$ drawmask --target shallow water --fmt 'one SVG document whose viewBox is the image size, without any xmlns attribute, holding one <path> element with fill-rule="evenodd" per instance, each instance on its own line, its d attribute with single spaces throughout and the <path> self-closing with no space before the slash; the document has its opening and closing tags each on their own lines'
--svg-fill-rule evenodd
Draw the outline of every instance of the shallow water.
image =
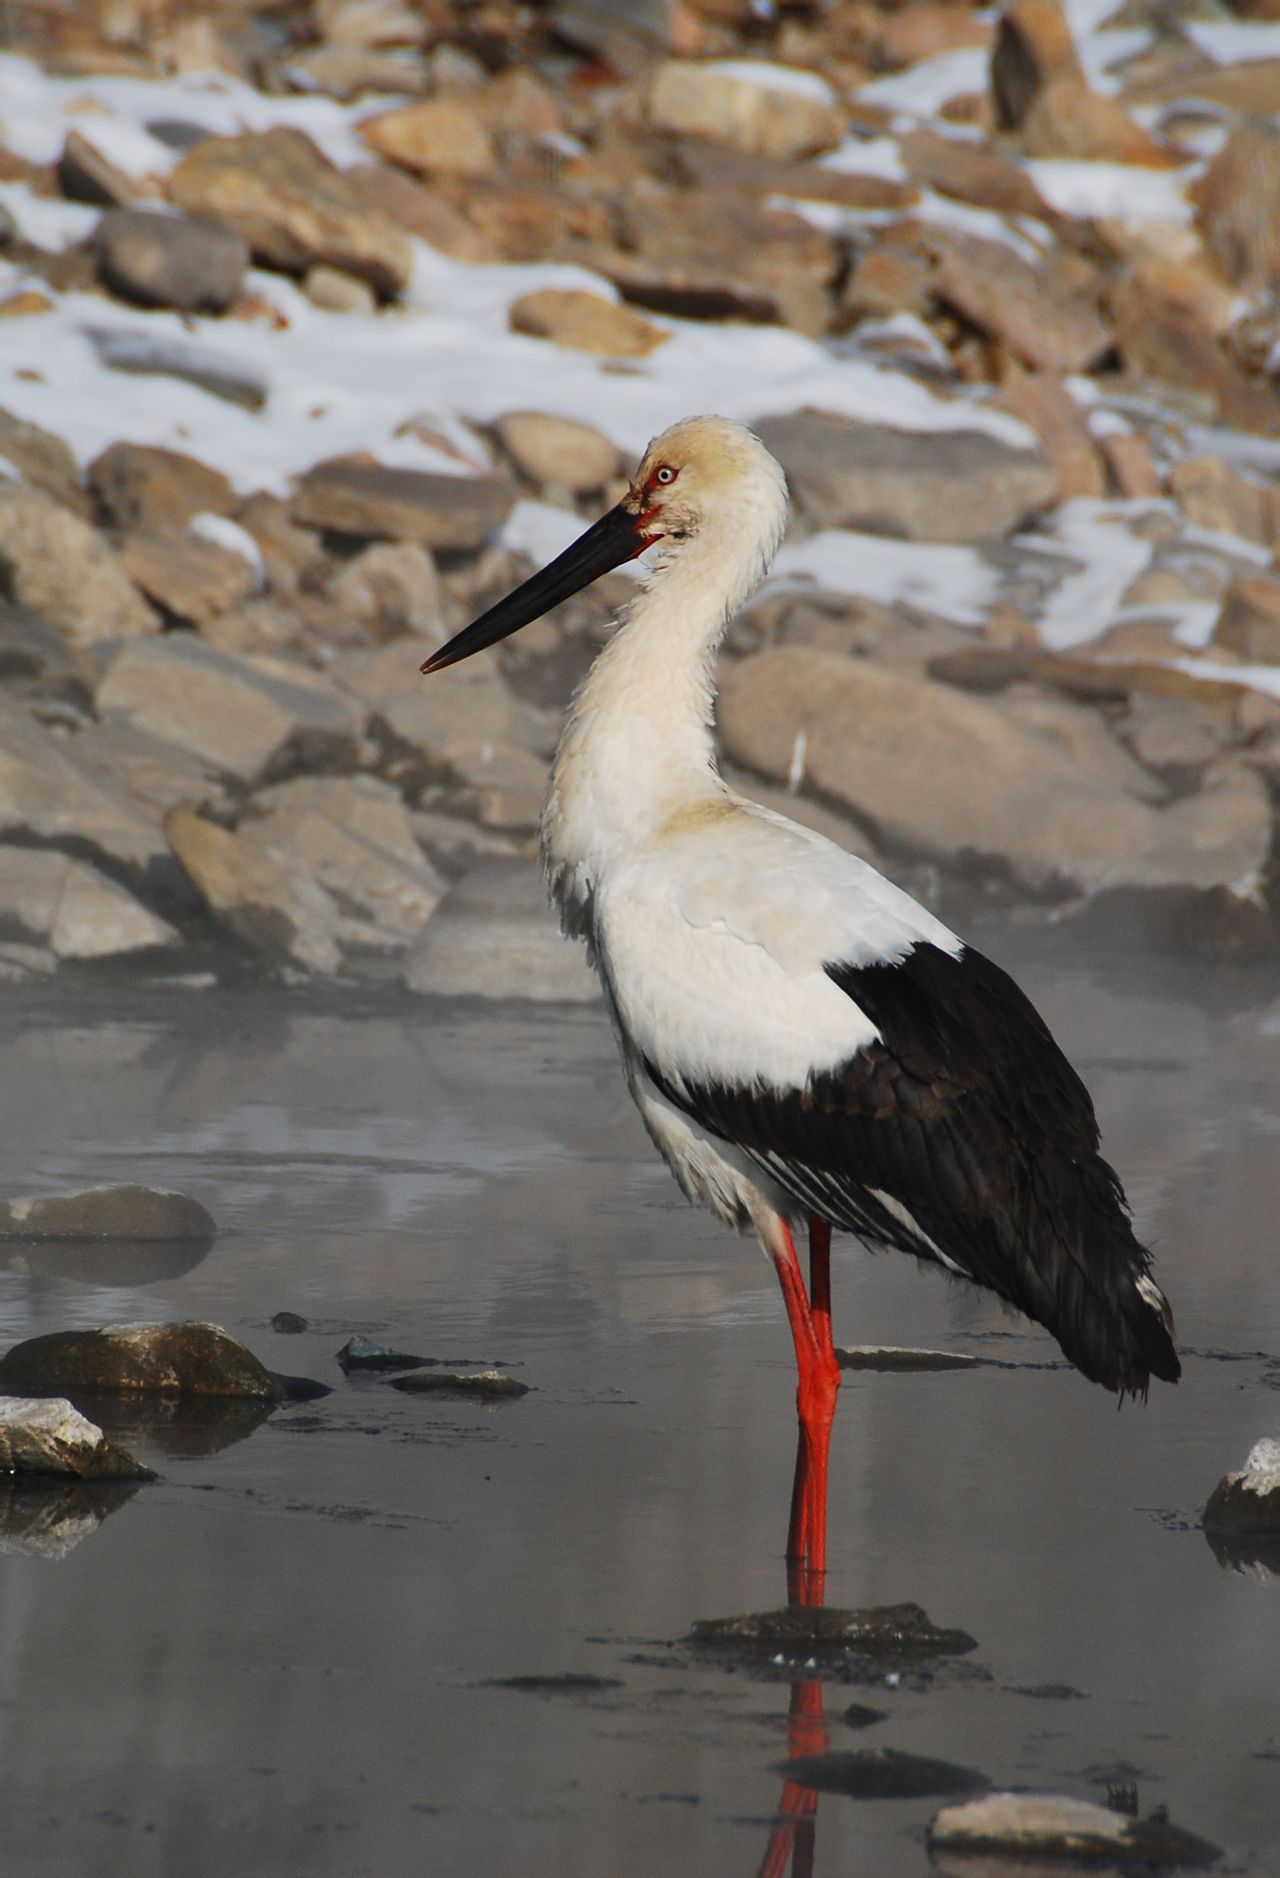
<svg viewBox="0 0 1280 1878">
<path fill-rule="evenodd" d="M 208 1255 L 26 1253 L 0 1272 L 2 1341 L 69 1325 L 182 1316 L 220 1321 L 277 1369 L 319 1378 L 335 1391 L 213 1440 L 184 1429 L 130 1437 L 162 1472 L 55 1557 L 0 1536 L 0 1737 L 6 1774 L 5 1866 L 24 1875 L 296 1873 L 748 1874 L 759 1871 L 780 1797 L 789 1685 L 694 1661 L 668 1646 L 698 1618 L 779 1605 L 793 1441 L 789 1344 L 772 1273 L 754 1249 L 683 1206 L 629 1108 L 600 1013 L 321 1003 L 293 994 L 65 988 L 0 1007 L 6 1066 L 0 1192 L 133 1179 L 184 1188 L 209 1205 L 223 1230 Z M 1261 1434 L 1280 1432 L 1280 978 L 1213 965 L 1081 959 L 1062 936 L 1004 929 L 983 942 L 1027 984 L 1093 1088 L 1107 1138 L 1176 1308 L 1187 1361 L 1183 1385 L 1126 1410 L 1061 1366 L 1047 1337 L 905 1259 L 837 1246 L 837 1340 L 942 1345 L 1028 1366 L 846 1377 L 834 1446 L 830 1603 L 920 1602 L 936 1622 L 972 1632 L 978 1651 L 933 1680 L 825 1688 L 832 1747 L 888 1746 L 975 1767 L 994 1780 L 1095 1796 L 1123 1786 L 1229 1852 L 1222 1869 L 1256 1878 L 1280 1869 L 1280 1581 L 1219 1565 L 1196 1521 L 1209 1490 Z M 939 1802 L 821 1796 L 812 1871 L 912 1878 L 931 1870 L 923 1833 Z M 533 1392 L 497 1405 L 400 1393 L 375 1378 L 342 1379 L 334 1353 L 355 1332 L 433 1357 L 498 1359 Z M 493 1680 L 569 1673 L 617 1683 L 545 1693 Z M 854 1699 L 887 1710 L 887 1720 L 857 1734 L 840 1719 Z M 308 1317 L 305 1335 L 277 1336 L 268 1322 L 282 1308 Z"/>
</svg>

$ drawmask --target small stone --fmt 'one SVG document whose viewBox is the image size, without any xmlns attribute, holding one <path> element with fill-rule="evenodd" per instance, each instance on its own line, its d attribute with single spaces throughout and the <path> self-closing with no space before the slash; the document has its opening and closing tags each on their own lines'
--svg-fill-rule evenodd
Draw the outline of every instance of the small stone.
<svg viewBox="0 0 1280 1878">
<path fill-rule="evenodd" d="M 500 418 L 495 426 L 500 442 L 520 473 L 537 485 L 554 484 L 569 491 L 571 495 L 582 496 L 605 487 L 618 472 L 620 459 L 617 447 L 600 430 L 577 421 L 540 412 L 524 411 L 509 413 Z"/>
<path fill-rule="evenodd" d="M 117 1479 L 154 1480 L 155 1473 L 122 1448 L 107 1441 L 102 1430 L 61 1397 L 26 1397 L 18 1395 L 0 1399 L 0 1474 L 69 1476 L 87 1480 Z"/>
<path fill-rule="evenodd" d="M 337 933 L 340 921 L 337 907 L 319 885 L 294 875 L 258 844 L 179 807 L 166 816 L 164 826 L 173 853 L 215 918 L 243 943 L 277 961 L 287 961 L 314 972 L 333 973 L 342 965 Z"/>
<path fill-rule="evenodd" d="M 1280 665 L 1280 580 L 1262 573 L 1237 582 L 1229 589 L 1214 631 L 1214 641 L 1252 662 Z"/>
<path fill-rule="evenodd" d="M 1065 1795 L 1031 1792 L 996 1792 L 942 1809 L 930 1824 L 930 1851 L 1023 1860 L 1056 1860 L 1088 1867 L 1101 1862 L 1109 1869 L 1163 1869 L 1169 1867 L 1204 1869 L 1223 1856 L 1217 1849 L 1171 1825 L 1161 1812 L 1143 1821 L 1096 1803 Z"/>
<path fill-rule="evenodd" d="M 580 290 L 544 289 L 522 296 L 510 307 L 509 322 L 513 331 L 551 340 L 556 344 L 597 355 L 624 358 L 643 358 L 668 339 L 669 334 L 633 311 L 599 295 Z"/>
<path fill-rule="evenodd" d="M 595 1002 L 600 990 L 580 948 L 560 936 L 536 870 L 526 864 L 493 862 L 474 869 L 455 886 L 408 955 L 403 980 L 411 991 L 438 996 L 541 1002 Z"/>
<path fill-rule="evenodd" d="M 966 1632 L 936 1627 L 919 1605 L 908 1603 L 862 1609 L 797 1606 L 696 1622 L 687 1640 L 692 1645 L 754 1660 L 780 1652 L 787 1656 L 818 1654 L 823 1657 L 864 1656 L 880 1659 L 918 1661 L 932 1657 L 968 1654 L 978 1646 Z"/>
<path fill-rule="evenodd" d="M 774 1768 L 790 1782 L 821 1792 L 839 1792 L 855 1799 L 915 1799 L 984 1791 L 991 1782 L 977 1770 L 884 1747 L 793 1756 Z"/>
<path fill-rule="evenodd" d="M 953 198 L 1010 215 L 1028 215 L 1042 220 L 1051 214 L 1029 174 L 1006 154 L 991 146 L 941 134 L 936 129 L 921 126 L 898 138 L 902 162 L 912 180 Z"/>
<path fill-rule="evenodd" d="M 101 363 L 108 369 L 130 375 L 171 377 L 254 413 L 267 403 L 267 382 L 240 358 L 221 348 L 132 329 L 85 327 L 85 331 Z"/>
<path fill-rule="evenodd" d="M 324 262 L 369 282 L 383 299 L 402 293 L 412 273 L 412 250 L 404 234 L 373 212 L 342 174 L 301 130 L 279 126 L 266 132 L 204 139 L 183 157 L 169 179 L 169 198 L 190 214 L 208 216 L 237 231 L 260 263 L 300 275 L 314 262 Z"/>
<path fill-rule="evenodd" d="M 0 846 L 0 925 L 15 927 L 30 938 L 47 942 L 57 958 L 84 960 L 110 958 L 177 943 L 180 935 L 121 886 L 87 863 L 56 852 Z"/>
<path fill-rule="evenodd" d="M 397 1351 L 386 1345 L 380 1344 L 361 1336 L 353 1336 L 337 1353 L 336 1360 L 345 1373 L 362 1371 L 405 1370 L 434 1366 L 435 1360 Z"/>
<path fill-rule="evenodd" d="M 1280 1536 L 1280 1439 L 1264 1438 L 1255 1443 L 1248 1455 L 1243 1470 L 1226 1475 L 1213 1490 L 1205 1507 L 1203 1518 L 1206 1530 L 1228 1533 Z"/>
<path fill-rule="evenodd" d="M 938 1350 L 866 1345 L 836 1348 L 838 1365 L 843 1369 L 883 1372 L 933 1372 L 984 1366 L 984 1359 L 959 1352 Z"/>
<path fill-rule="evenodd" d="M 242 555 L 196 535 L 175 536 L 156 532 L 140 532 L 129 537 L 120 548 L 120 563 L 131 580 L 156 605 L 172 618 L 198 627 L 235 608 L 257 589 L 256 573 Z"/>
<path fill-rule="evenodd" d="M 198 1202 L 182 1192 L 135 1185 L 112 1185 L 62 1193 L 37 1194 L 0 1203 L 0 1238 L 55 1240 L 191 1240 L 212 1242 L 217 1226 L 211 1214 Z"/>
<path fill-rule="evenodd" d="M 498 150 L 481 117 L 464 97 L 436 97 L 363 119 L 358 128 L 362 140 L 378 155 L 417 174 L 450 176 L 472 179 L 491 177 L 498 171 Z"/>
<path fill-rule="evenodd" d="M 279 1335 L 295 1335 L 302 1334 L 308 1330 L 309 1324 L 305 1316 L 288 1310 L 283 1310 L 274 1314 L 270 1321 L 270 1328 Z"/>
<path fill-rule="evenodd" d="M 68 200 L 107 207 L 127 205 L 146 193 L 138 181 L 113 163 L 80 131 L 73 129 L 67 132 L 62 154 L 57 165 L 58 185 Z"/>
<path fill-rule="evenodd" d="M 56 302 L 40 289 L 24 288 L 5 295 L 0 301 L 0 319 L 23 318 L 44 314 L 54 310 Z"/>
<path fill-rule="evenodd" d="M 529 1393 L 529 1386 L 496 1369 L 484 1369 L 460 1374 L 432 1368 L 394 1379 L 391 1386 L 408 1393 L 441 1393 L 474 1395 L 484 1398 L 513 1398 Z"/>
<path fill-rule="evenodd" d="M 356 276 L 323 263 L 316 263 L 308 269 L 303 280 L 303 291 L 312 304 L 321 310 L 342 313 L 372 314 L 377 311 L 377 299 L 370 284 Z"/>
<path fill-rule="evenodd" d="M 61 1331 L 29 1339 L 10 1348 L 0 1360 L 0 1389 L 12 1392 L 35 1390 L 158 1392 L 166 1395 L 230 1397 L 279 1400 L 285 1392 L 251 1352 L 217 1325 L 193 1322 L 115 1325 L 99 1329 Z"/>
<path fill-rule="evenodd" d="M 156 631 L 157 616 L 127 576 L 114 550 L 84 521 L 40 490 L 16 486 L 0 490 L 0 573 L 11 598 L 41 614 L 74 645 L 86 645 L 101 640 L 127 639 Z"/>
<path fill-rule="evenodd" d="M 190 456 L 173 450 L 123 441 L 111 444 L 90 463 L 84 475 L 106 524 L 123 532 L 145 531 L 182 533 L 195 515 L 206 512 L 229 516 L 237 509 L 237 497 L 228 477 Z"/>
<path fill-rule="evenodd" d="M 439 191 L 424 185 L 405 172 L 382 164 L 359 164 L 345 172 L 347 184 L 373 214 L 407 234 L 415 236 L 455 260 L 482 264 L 499 258 L 481 232 Z"/>
<path fill-rule="evenodd" d="M 340 459 L 318 465 L 299 479 L 293 509 L 294 520 L 310 526 L 357 537 L 415 541 L 433 549 L 476 549 L 505 521 L 515 501 L 515 487 L 494 476 L 456 476 Z"/>
<path fill-rule="evenodd" d="M 784 158 L 808 156 L 835 146 L 843 135 L 843 122 L 828 85 L 814 74 L 797 72 L 780 77 L 762 63 L 757 74 L 744 62 L 731 65 L 672 60 L 659 66 L 646 91 L 647 115 L 656 128 L 680 136 L 708 137 L 747 152 Z"/>
<path fill-rule="evenodd" d="M 406 633 L 438 635 L 442 644 L 446 633 L 446 602 L 433 554 L 417 542 L 375 542 L 352 557 L 331 580 L 328 591 L 335 604 L 353 621 L 380 629 L 377 636 L 390 639 Z"/>
<path fill-rule="evenodd" d="M 139 209 L 114 208 L 104 214 L 95 232 L 92 251 L 101 282 L 114 292 L 143 306 L 172 308 L 182 311 L 222 311 L 240 294 L 249 258 L 247 247 L 237 233 L 215 221 L 162 214 Z"/>
</svg>

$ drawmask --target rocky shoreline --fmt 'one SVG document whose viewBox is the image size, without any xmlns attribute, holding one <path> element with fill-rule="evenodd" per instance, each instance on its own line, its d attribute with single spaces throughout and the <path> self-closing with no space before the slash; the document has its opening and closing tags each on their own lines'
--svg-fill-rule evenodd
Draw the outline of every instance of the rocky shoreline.
<svg viewBox="0 0 1280 1878">
<path fill-rule="evenodd" d="M 642 6 L 321 0 L 297 7 L 87 7 L 29 17 L 0 74 L 0 981 L 135 958 L 152 977 L 262 970 L 310 980 L 397 979 L 414 992 L 589 998 L 592 981 L 554 934 L 529 861 L 558 714 L 630 585 L 618 574 L 502 649 L 430 683 L 417 674 L 428 652 L 616 498 L 643 434 L 733 358 L 751 365 L 727 395 L 787 468 L 795 517 L 775 575 L 732 630 L 719 729 L 733 780 L 851 845 L 928 897 L 1140 919 L 1153 942 L 1262 955 L 1278 942 L 1274 807 L 1280 782 L 1279 28 L 1232 59 L 1234 14 L 1131 4 L 1077 39 L 1053 0 L 1016 0 L 998 19 L 965 4 L 761 9 L 733 0 Z M 469 318 L 490 386 L 432 380 L 446 324 L 464 359 Z M 381 346 L 431 382 L 376 380 Z M 125 400 L 106 446 L 94 401 Z M 486 325 L 465 297 L 477 282 L 499 312 Z"/>
</svg>

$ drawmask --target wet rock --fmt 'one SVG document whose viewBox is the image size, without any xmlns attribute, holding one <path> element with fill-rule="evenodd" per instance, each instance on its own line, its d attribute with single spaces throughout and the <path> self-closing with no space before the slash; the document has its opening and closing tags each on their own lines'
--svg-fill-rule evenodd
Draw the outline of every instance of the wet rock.
<svg viewBox="0 0 1280 1878">
<path fill-rule="evenodd" d="M 1188 192 L 1195 208 L 1202 239 L 1227 278 L 1250 295 L 1272 292 L 1280 278 L 1280 134 L 1272 124 L 1258 120 L 1235 129 Z"/>
<path fill-rule="evenodd" d="M 270 1328 L 278 1334 L 287 1335 L 303 1334 L 309 1327 L 308 1320 L 299 1314 L 285 1309 L 274 1314 L 270 1321 Z"/>
<path fill-rule="evenodd" d="M 516 499 L 513 485 L 493 476 L 456 476 L 338 459 L 318 466 L 299 479 L 292 512 L 295 522 L 361 538 L 381 538 L 417 542 L 433 549 L 476 549 L 505 521 Z"/>
<path fill-rule="evenodd" d="M 695 1623 L 687 1641 L 698 1648 L 722 1651 L 745 1660 L 816 1655 L 825 1658 L 845 1656 L 917 1660 L 970 1653 L 978 1645 L 966 1632 L 935 1627 L 921 1607 L 911 1602 L 897 1605 L 859 1609 L 790 1606 L 771 1611 L 704 1620 Z"/>
<path fill-rule="evenodd" d="M 65 441 L 51 432 L 4 409 L 0 409 L 0 455 L 17 469 L 27 483 L 78 512 L 82 500 L 79 487 L 80 477 L 75 455 Z"/>
<path fill-rule="evenodd" d="M 222 311 L 240 294 L 249 258 L 248 249 L 239 235 L 217 221 L 174 216 L 132 208 L 113 208 L 102 217 L 94 234 L 93 251 L 99 278 L 112 291 L 143 306 L 172 308 L 182 311 Z"/>
<path fill-rule="evenodd" d="M 161 738 L 247 783 L 295 768 L 348 768 L 354 765 L 364 717 L 351 698 L 305 667 L 253 661 L 204 644 L 188 635 L 170 635 L 125 646 L 107 669 L 97 689 L 96 708 L 106 719 L 115 719 Z"/>
<path fill-rule="evenodd" d="M 74 960 L 105 959 L 178 943 L 180 934 L 121 887 L 88 864 L 59 853 L 0 845 L 0 931 L 7 927 L 47 944 L 58 959 Z"/>
<path fill-rule="evenodd" d="M 1263 1439 L 1253 1444 L 1242 1471 L 1226 1475 L 1214 1489 L 1206 1505 L 1203 1517 L 1206 1530 L 1223 1533 L 1280 1536 L 1280 1439 Z"/>
<path fill-rule="evenodd" d="M 503 448 L 521 474 L 537 485 L 556 485 L 576 497 L 605 487 L 618 472 L 620 461 L 618 449 L 605 434 L 590 425 L 545 413 L 528 411 L 507 413 L 494 426 Z"/>
<path fill-rule="evenodd" d="M 433 555 L 418 542 L 376 542 L 357 553 L 330 582 L 328 594 L 347 617 L 362 624 L 380 629 L 380 637 L 393 638 L 405 633 L 430 634 L 443 641 L 446 631 L 446 602 Z"/>
<path fill-rule="evenodd" d="M 673 59 L 659 66 L 646 89 L 645 106 L 650 122 L 658 129 L 680 136 L 705 137 L 751 153 L 784 158 L 802 157 L 829 149 L 840 141 L 844 124 L 829 87 L 816 74 L 797 71 L 784 73 L 765 65 L 700 63 Z"/>
<path fill-rule="evenodd" d="M 341 916 L 329 895 L 316 883 L 293 874 L 260 845 L 180 807 L 171 811 L 163 823 L 172 851 L 211 914 L 237 939 L 272 959 L 296 964 L 312 972 L 331 973 L 338 971 L 342 957 L 338 937 Z"/>
<path fill-rule="evenodd" d="M 600 991 L 580 948 L 560 936 L 537 871 L 526 864 L 493 862 L 473 870 L 452 890 L 409 953 L 404 970 L 404 982 L 412 991 L 438 996 L 545 1002 L 593 1002 Z"/>
<path fill-rule="evenodd" d="M 172 377 L 254 413 L 266 404 L 267 383 L 233 353 L 218 347 L 165 337 L 153 332 L 107 328 L 84 329 L 101 363 L 109 369 L 131 375 Z"/>
<path fill-rule="evenodd" d="M 250 1351 L 217 1325 L 194 1322 L 113 1325 L 100 1329 L 62 1331 L 26 1340 L 0 1356 L 0 1388 L 9 1393 L 39 1390 L 96 1391 L 152 1391 L 172 1395 L 193 1395 L 274 1401 L 282 1398 L 283 1388 Z"/>
<path fill-rule="evenodd" d="M 373 314 L 377 309 L 376 295 L 368 283 L 344 271 L 318 262 L 309 268 L 303 280 L 303 290 L 310 302 L 321 310 L 342 313 Z"/>
<path fill-rule="evenodd" d="M 856 1799 L 918 1799 L 985 1790 L 991 1782 L 977 1770 L 885 1747 L 856 1751 L 837 1751 L 793 1757 L 774 1766 L 790 1782 L 821 1792 L 842 1793 Z"/>
<path fill-rule="evenodd" d="M 185 155 L 169 177 L 169 198 L 189 214 L 209 217 L 234 230 L 248 245 L 256 261 L 297 275 L 321 261 L 369 282 L 384 299 L 404 291 L 412 270 L 412 250 L 403 233 L 374 213 L 305 133 L 284 126 L 260 133 L 206 138 Z"/>
<path fill-rule="evenodd" d="M 953 1869 L 965 1872 L 969 1856 L 1063 1861 L 1074 1865 L 1153 1869 L 1204 1869 L 1223 1856 L 1217 1849 L 1170 1824 L 1161 1812 L 1142 1820 L 1092 1802 L 1052 1793 L 997 1792 L 940 1810 L 929 1826 L 930 1852 L 966 1855 Z"/>
<path fill-rule="evenodd" d="M 513 302 L 509 312 L 511 330 L 550 340 L 559 345 L 597 355 L 622 358 L 644 358 L 670 336 L 637 313 L 599 295 L 582 290 L 546 289 L 527 294 Z"/>
<path fill-rule="evenodd" d="M 112 1480 L 100 1481 L 60 1480 L 57 1475 L 0 1476 L 0 1554 L 22 1554 L 48 1560 L 60 1560 L 95 1531 L 110 1514 L 124 1506 L 139 1491 L 140 1481 Z"/>
<path fill-rule="evenodd" d="M 85 478 L 106 524 L 125 533 L 140 531 L 181 533 L 198 513 L 231 515 L 237 507 L 237 497 L 228 477 L 186 454 L 163 448 L 124 441 L 111 444 L 88 465 Z"/>
<path fill-rule="evenodd" d="M 1033 264 L 1005 243 L 968 234 L 963 237 L 930 236 L 937 258 L 931 289 L 941 301 L 1034 370 L 1068 375 L 1086 370 L 1110 348 L 1110 329 L 1078 285 L 1063 280 L 1048 267 Z"/>
<path fill-rule="evenodd" d="M 120 1239 L 212 1242 L 217 1225 L 205 1207 L 190 1197 L 177 1191 L 126 1184 L 23 1197 L 0 1203 L 0 1236 L 36 1240 Z"/>
<path fill-rule="evenodd" d="M 336 1359 L 345 1374 L 363 1371 L 410 1370 L 435 1366 L 436 1360 L 401 1352 L 361 1336 L 352 1336 L 337 1353 Z"/>
<path fill-rule="evenodd" d="M 55 739 L 18 703 L 0 694 L 0 832 L 50 843 L 74 841 L 139 871 L 164 855 L 165 845 L 158 820 L 122 790 L 104 771 L 79 756 L 75 742 Z"/>
<path fill-rule="evenodd" d="M 529 1393 L 529 1386 L 496 1369 L 485 1369 L 462 1373 L 433 1369 L 424 1369 L 392 1380 L 392 1386 L 407 1393 L 439 1393 L 472 1395 L 488 1399 L 513 1398 Z"/>
<path fill-rule="evenodd" d="M 38 489 L 16 486 L 0 489 L 0 577 L 10 597 L 38 612 L 75 646 L 104 640 L 127 639 L 156 631 L 156 614 L 129 579 L 112 547 L 79 517 Z"/>
<path fill-rule="evenodd" d="M 113 1446 L 98 1427 L 61 1397 L 30 1398 L 19 1395 L 0 1398 L 0 1474 L 64 1475 L 87 1480 L 118 1478 L 142 1480 L 155 1478 L 154 1471 L 140 1463 L 124 1449 Z"/>
<path fill-rule="evenodd" d="M 1020 450 L 982 431 L 906 431 L 810 409 L 784 417 L 763 419 L 752 427 L 786 470 L 793 500 L 812 528 L 846 527 L 913 540 L 975 542 L 1006 535 L 1054 499 L 1056 476 L 1037 450 Z"/>
<path fill-rule="evenodd" d="M 1228 591 L 1214 631 L 1214 641 L 1243 656 L 1247 661 L 1280 664 L 1280 579 L 1260 574 L 1235 583 Z"/>
<path fill-rule="evenodd" d="M 493 176 L 498 170 L 498 149 L 483 119 L 464 96 L 438 96 L 363 119 L 359 126 L 360 137 L 377 155 L 418 175 L 455 177 L 474 180 Z"/>
<path fill-rule="evenodd" d="M 241 554 L 195 535 L 179 536 L 151 532 L 135 534 L 123 543 L 119 554 L 122 567 L 137 588 L 170 617 L 199 627 L 234 609 L 255 591 L 257 580 L 254 570 Z"/>
<path fill-rule="evenodd" d="M 884 1346 L 854 1346 L 836 1348 L 837 1361 L 842 1369 L 882 1372 L 929 1372 L 984 1367 L 984 1359 L 959 1352 Z"/>
<path fill-rule="evenodd" d="M 843 1710 L 841 1718 L 845 1725 L 858 1731 L 888 1719 L 888 1711 L 854 1701 Z"/>
<path fill-rule="evenodd" d="M 332 896 L 336 904 L 357 914 L 362 924 L 350 937 L 370 943 L 398 945 L 414 937 L 442 900 L 446 886 L 419 849 L 407 812 L 397 792 L 373 778 L 300 778 L 260 795 L 238 831 L 300 879 L 315 881 Z"/>
</svg>

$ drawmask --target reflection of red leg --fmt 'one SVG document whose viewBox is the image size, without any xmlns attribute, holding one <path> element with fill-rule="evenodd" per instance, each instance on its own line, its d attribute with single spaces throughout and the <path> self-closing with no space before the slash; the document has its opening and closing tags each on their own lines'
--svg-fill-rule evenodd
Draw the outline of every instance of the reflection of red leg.
<svg viewBox="0 0 1280 1878">
<path fill-rule="evenodd" d="M 796 1354 L 799 1434 L 787 1547 L 789 1592 L 793 1603 L 821 1604 L 826 1553 L 827 1484 L 830 1438 L 840 1380 L 831 1332 L 829 1253 L 831 1227 L 811 1214 L 809 1224 L 811 1292 L 807 1294 L 791 1233 L 785 1222 L 780 1221 L 776 1241 L 771 1250 L 780 1281 Z"/>
<path fill-rule="evenodd" d="M 819 1795 L 815 1789 L 785 1782 L 779 1806 L 779 1821 L 772 1831 L 758 1878 L 784 1878 L 791 1858 L 791 1878 L 808 1878 L 813 1869 L 816 1813 Z M 823 1709 L 823 1685 L 817 1680 L 792 1683 L 788 1730 L 788 1758 L 825 1752 L 831 1746 Z"/>
</svg>

